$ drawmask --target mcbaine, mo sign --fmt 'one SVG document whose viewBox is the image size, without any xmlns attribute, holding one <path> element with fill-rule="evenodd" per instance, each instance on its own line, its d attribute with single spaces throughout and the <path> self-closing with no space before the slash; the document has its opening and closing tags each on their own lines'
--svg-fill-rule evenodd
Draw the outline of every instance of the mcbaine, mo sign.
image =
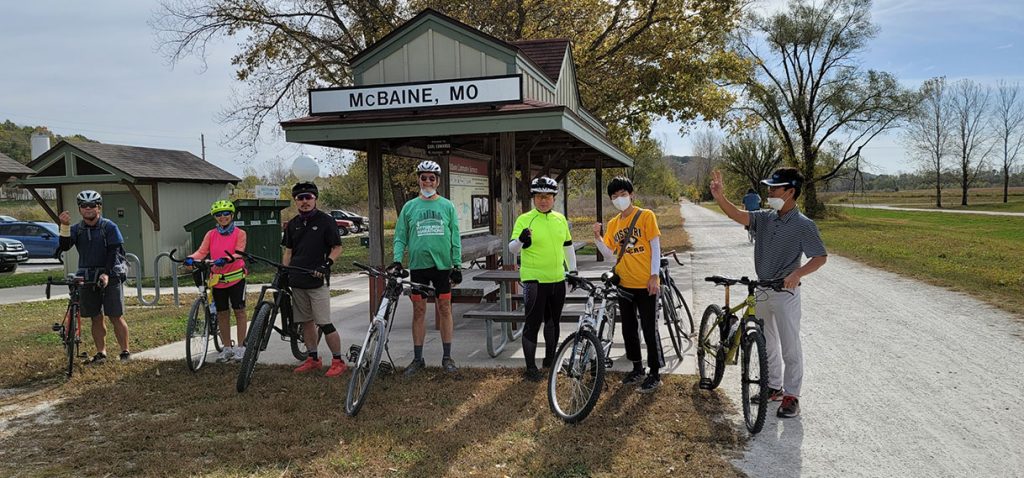
<svg viewBox="0 0 1024 478">
<path fill-rule="evenodd" d="M 342 114 L 360 111 L 366 111 L 447 106 L 474 104 L 490 104 L 516 102 L 522 101 L 521 75 L 513 75 L 501 77 L 469 79 L 465 80 L 384 85 L 310 90 L 310 115 Z"/>
</svg>

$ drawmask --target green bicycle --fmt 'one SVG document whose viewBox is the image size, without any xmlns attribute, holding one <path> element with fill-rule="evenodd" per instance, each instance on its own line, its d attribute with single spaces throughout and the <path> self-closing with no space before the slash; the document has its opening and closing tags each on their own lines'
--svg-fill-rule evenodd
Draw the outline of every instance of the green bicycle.
<svg viewBox="0 0 1024 478">
<path fill-rule="evenodd" d="M 750 433 L 756 434 L 763 428 L 768 398 L 768 369 L 762 319 L 755 316 L 756 294 L 767 289 L 784 292 L 782 279 L 768 280 L 753 280 L 746 277 L 736 279 L 714 276 L 704 280 L 725 287 L 725 300 L 722 306 L 714 304 L 707 306 L 701 320 L 697 348 L 697 360 L 700 379 L 699 388 L 706 390 L 716 389 L 722 381 L 726 363 L 736 365 L 738 358 L 741 365 L 741 394 L 743 414 L 746 427 Z M 739 284 L 747 286 L 748 294 L 744 301 L 735 307 L 730 306 L 730 286 Z M 742 320 L 736 314 L 742 310 Z"/>
</svg>

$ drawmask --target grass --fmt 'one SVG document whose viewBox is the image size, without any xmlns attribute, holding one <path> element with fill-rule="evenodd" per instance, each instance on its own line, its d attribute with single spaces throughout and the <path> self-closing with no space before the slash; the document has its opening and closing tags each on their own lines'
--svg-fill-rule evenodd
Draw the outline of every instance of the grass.
<svg viewBox="0 0 1024 478">
<path fill-rule="evenodd" d="M 743 476 L 724 459 L 741 451 L 746 439 L 721 416 L 731 406 L 721 394 L 700 391 L 693 376 L 665 376 L 665 386 L 655 394 L 641 395 L 615 384 L 622 374 L 610 374 L 611 383 L 588 420 L 574 427 L 560 422 L 548 409 L 544 385 L 523 382 L 515 371 L 504 369 L 464 369 L 456 379 L 431 368 L 410 380 L 393 374 L 377 380 L 359 417 L 346 417 L 341 406 L 349 375 L 331 381 L 318 376 L 296 376 L 285 366 L 260 366 L 247 393 L 236 394 L 233 385 L 238 366 L 212 365 L 193 375 L 180 363 L 139 362 L 114 364 L 89 371 L 63 385 L 44 390 L 12 407 L 9 399 L 0 399 L 4 432 L 0 437 L 0 475 L 39 476 L 69 475 L 106 476 L 241 476 L 272 477 L 329 476 L 714 476 Z"/>
<path fill-rule="evenodd" d="M 683 226 L 685 220 L 680 213 L 679 204 L 663 201 L 655 203 L 654 211 L 657 217 L 659 228 L 661 232 L 661 250 L 666 251 L 674 250 L 682 252 L 693 249 L 688 236 Z M 589 243 L 576 252 L 578 254 L 596 254 L 596 248 L 593 244 L 593 217 L 575 216 L 571 218 L 572 228 L 571 232 L 575 241 L 581 241 Z M 602 222 L 606 224 L 612 216 L 608 216 Z"/>
<path fill-rule="evenodd" d="M 55 269 L 46 271 L 30 272 L 11 274 L 0 274 L 0 289 L 6 288 L 45 284 L 48 277 L 53 277 L 60 280 L 63 276 L 63 269 Z"/>
<path fill-rule="evenodd" d="M 818 222 L 826 247 L 832 252 L 855 259 L 866 264 L 926 281 L 933 284 L 968 293 L 1016 314 L 1024 314 L 1024 218 L 1012 217 L 862 209 L 845 209 L 839 216 Z"/>
<path fill-rule="evenodd" d="M 962 191 L 958 188 L 943 188 L 942 193 L 943 209 L 1019 212 L 1024 212 L 1024 188 L 1020 187 L 1009 188 L 1007 204 L 1002 202 L 1003 188 L 978 188 L 970 189 L 968 193 L 968 206 L 960 206 Z M 821 195 L 823 201 L 830 204 L 860 204 L 889 205 L 901 207 L 935 209 L 935 189 L 923 189 L 921 190 L 887 191 L 871 191 L 864 193 L 855 192 L 825 193 Z"/>
</svg>

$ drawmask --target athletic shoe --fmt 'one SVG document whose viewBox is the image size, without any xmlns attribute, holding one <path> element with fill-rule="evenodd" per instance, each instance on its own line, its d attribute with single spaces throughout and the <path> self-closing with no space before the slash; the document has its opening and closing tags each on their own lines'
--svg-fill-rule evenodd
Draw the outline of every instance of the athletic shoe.
<svg viewBox="0 0 1024 478">
<path fill-rule="evenodd" d="M 531 368 L 527 367 L 524 372 L 524 379 L 533 382 L 539 382 L 545 378 L 538 368 Z"/>
<path fill-rule="evenodd" d="M 342 359 L 333 358 L 329 370 L 325 374 L 326 377 L 336 377 L 341 375 L 346 372 L 348 367 Z"/>
<path fill-rule="evenodd" d="M 767 394 L 767 401 L 770 402 L 780 401 L 783 400 L 784 391 L 781 389 L 768 388 L 765 393 Z M 757 402 L 759 397 L 753 395 L 750 399 L 752 403 Z"/>
<path fill-rule="evenodd" d="M 233 355 L 232 362 L 240 362 L 243 358 L 245 354 L 246 348 L 244 345 L 239 347 L 233 347 Z"/>
<path fill-rule="evenodd" d="M 101 365 L 105 363 L 107 358 L 104 353 L 97 353 L 90 359 L 85 360 L 84 363 L 86 365 Z"/>
<path fill-rule="evenodd" d="M 777 411 L 777 416 L 781 418 L 790 418 L 799 416 L 800 412 L 799 402 L 797 397 L 787 395 L 782 399 L 782 403 Z"/>
<path fill-rule="evenodd" d="M 294 369 L 294 373 L 304 373 L 312 371 L 317 371 L 322 367 L 322 363 L 319 358 L 315 359 L 308 357 L 301 365 Z"/>
<path fill-rule="evenodd" d="M 131 361 L 131 353 L 128 351 L 122 351 L 119 356 L 120 362 L 125 363 Z"/>
<path fill-rule="evenodd" d="M 218 355 L 216 359 L 216 363 L 225 363 L 231 361 L 234 357 L 234 349 L 231 347 L 223 347 L 222 351 Z"/>
<path fill-rule="evenodd" d="M 425 363 L 424 359 L 420 358 L 421 359 L 414 359 L 405 369 L 402 376 L 409 377 L 414 375 L 418 372 L 425 367 Z"/>
<path fill-rule="evenodd" d="M 645 372 L 642 370 L 631 370 L 623 379 L 621 383 L 626 386 L 638 384 L 642 382 L 645 376 Z"/>
<path fill-rule="evenodd" d="M 643 393 L 645 394 L 654 392 L 658 388 L 662 386 L 662 382 L 659 375 L 648 375 L 641 385 L 637 390 L 639 393 Z"/>
<path fill-rule="evenodd" d="M 444 357 L 442 360 L 442 366 L 445 372 L 450 374 L 455 373 L 459 370 L 458 369 L 454 361 L 451 357 Z"/>
</svg>

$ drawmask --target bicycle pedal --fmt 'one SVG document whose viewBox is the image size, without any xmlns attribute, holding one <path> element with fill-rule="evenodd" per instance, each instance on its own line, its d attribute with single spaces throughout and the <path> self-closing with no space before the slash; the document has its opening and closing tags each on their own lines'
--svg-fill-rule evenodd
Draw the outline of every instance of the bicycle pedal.
<svg viewBox="0 0 1024 478">
<path fill-rule="evenodd" d="M 389 375 L 393 374 L 394 370 L 394 366 L 389 362 L 381 362 L 378 367 L 378 371 L 382 374 Z"/>
<path fill-rule="evenodd" d="M 63 327 L 62 326 L 60 323 L 54 323 L 52 326 L 52 330 L 56 332 L 60 332 Z"/>
<path fill-rule="evenodd" d="M 703 378 L 704 379 L 700 379 L 698 385 L 700 389 L 707 390 L 711 390 L 715 387 L 713 387 L 713 383 L 711 379 Z"/>
<path fill-rule="evenodd" d="M 613 360 L 611 359 L 605 359 L 604 363 L 606 368 L 610 370 L 613 366 Z"/>
</svg>

